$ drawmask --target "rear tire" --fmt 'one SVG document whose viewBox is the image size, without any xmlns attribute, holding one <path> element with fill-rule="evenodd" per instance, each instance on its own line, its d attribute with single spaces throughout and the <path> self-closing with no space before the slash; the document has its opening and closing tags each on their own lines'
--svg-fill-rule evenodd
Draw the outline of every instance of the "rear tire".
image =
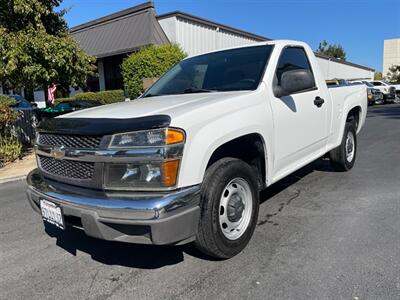
<svg viewBox="0 0 400 300">
<path fill-rule="evenodd" d="M 355 121 L 346 123 L 344 133 L 341 144 L 336 148 L 329 152 L 330 160 L 333 167 L 336 171 L 348 171 L 353 168 L 356 159 L 357 147 L 357 141 Z"/>
<path fill-rule="evenodd" d="M 246 163 L 238 159 L 230 158 L 223 158 L 212 165 L 206 172 L 205 178 L 201 190 L 201 199 L 200 203 L 201 213 L 195 245 L 200 251 L 210 256 L 221 259 L 226 259 L 234 256 L 240 252 L 245 248 L 253 234 L 257 221 L 259 206 L 259 194 L 256 175 L 253 168 Z"/>
</svg>

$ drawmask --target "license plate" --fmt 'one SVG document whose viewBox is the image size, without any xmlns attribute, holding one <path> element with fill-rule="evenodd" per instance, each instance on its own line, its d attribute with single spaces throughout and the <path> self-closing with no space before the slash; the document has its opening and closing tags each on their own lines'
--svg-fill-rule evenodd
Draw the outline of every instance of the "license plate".
<svg viewBox="0 0 400 300">
<path fill-rule="evenodd" d="M 41 199 L 40 202 L 40 206 L 43 220 L 56 226 L 62 229 L 65 229 L 63 215 L 61 209 L 61 207 L 56 204 L 46 200 Z"/>
</svg>

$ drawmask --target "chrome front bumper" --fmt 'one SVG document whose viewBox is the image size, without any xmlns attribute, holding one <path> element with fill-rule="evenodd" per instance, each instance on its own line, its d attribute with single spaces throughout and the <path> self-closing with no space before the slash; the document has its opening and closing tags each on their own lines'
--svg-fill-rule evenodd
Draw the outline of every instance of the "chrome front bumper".
<svg viewBox="0 0 400 300">
<path fill-rule="evenodd" d="M 135 243 L 156 244 L 179 244 L 192 241 L 196 235 L 198 222 L 200 214 L 199 202 L 200 196 L 200 185 L 190 187 L 168 192 L 108 192 L 86 189 L 60 183 L 46 179 L 40 173 L 38 169 L 31 171 L 27 178 L 28 187 L 27 192 L 28 199 L 32 207 L 36 212 L 40 213 L 40 199 L 44 199 L 55 203 L 61 206 L 66 224 L 81 228 L 90 236 L 102 239 Z"/>
</svg>

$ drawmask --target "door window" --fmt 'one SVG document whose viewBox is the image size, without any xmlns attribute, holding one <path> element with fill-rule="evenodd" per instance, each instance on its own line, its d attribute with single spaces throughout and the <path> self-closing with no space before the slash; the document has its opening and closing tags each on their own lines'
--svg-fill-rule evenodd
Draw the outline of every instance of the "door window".
<svg viewBox="0 0 400 300">
<path fill-rule="evenodd" d="M 283 51 L 279 60 L 276 72 L 276 76 L 277 84 L 280 85 L 282 74 L 288 71 L 295 70 L 309 70 L 313 75 L 312 69 L 306 54 L 305 50 L 301 47 L 286 47 Z M 314 89 L 315 87 L 315 81 L 314 83 Z M 300 90 L 296 92 L 301 92 Z"/>
</svg>

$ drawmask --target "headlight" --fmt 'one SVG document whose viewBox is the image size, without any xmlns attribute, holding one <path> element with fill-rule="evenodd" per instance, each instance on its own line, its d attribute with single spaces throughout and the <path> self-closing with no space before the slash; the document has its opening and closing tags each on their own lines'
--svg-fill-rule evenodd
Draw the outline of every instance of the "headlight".
<svg viewBox="0 0 400 300">
<path fill-rule="evenodd" d="M 115 164 L 106 164 L 105 167 L 104 188 L 108 189 L 137 189 L 166 188 L 175 186 L 177 178 L 180 160 L 173 160 L 171 161 L 167 161 L 143 163 Z"/>
<path fill-rule="evenodd" d="M 126 133 L 119 134 L 113 135 L 110 143 L 109 148 L 122 148 L 149 147 L 156 147 L 179 143 L 184 142 L 184 134 L 182 130 L 176 129 L 154 129 L 156 130 L 141 131 Z"/>
<path fill-rule="evenodd" d="M 163 129 L 158 129 L 117 134 L 113 135 L 109 144 L 109 149 L 115 149 L 119 152 L 123 152 L 123 150 L 136 151 L 135 148 L 151 148 L 155 147 L 162 148 L 166 151 L 171 149 L 172 144 L 174 148 L 179 151 L 174 155 L 152 160 L 144 157 L 142 160 L 125 163 L 105 163 L 104 168 L 104 188 L 118 190 L 139 190 L 172 188 L 176 185 L 185 135 L 182 129 L 165 128 Z"/>
</svg>

